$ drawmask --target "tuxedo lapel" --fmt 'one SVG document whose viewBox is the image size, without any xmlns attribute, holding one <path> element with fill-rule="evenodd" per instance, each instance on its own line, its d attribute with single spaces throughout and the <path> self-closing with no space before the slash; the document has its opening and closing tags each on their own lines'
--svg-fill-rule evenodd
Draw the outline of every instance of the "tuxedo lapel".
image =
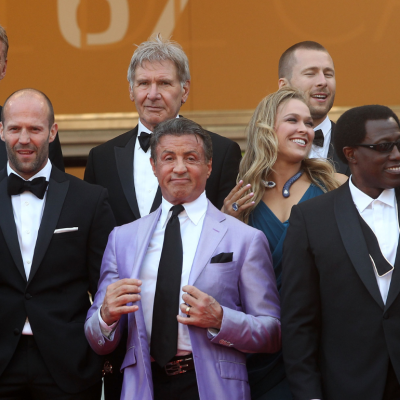
<svg viewBox="0 0 400 400">
<path fill-rule="evenodd" d="M 138 126 L 132 132 L 132 136 L 131 138 L 124 147 L 115 146 L 114 151 L 118 173 L 125 196 L 132 211 L 136 219 L 141 218 L 137 202 L 134 183 L 133 172 L 134 149 L 138 133 Z"/>
<path fill-rule="evenodd" d="M 400 246 L 398 242 L 396 257 L 391 281 L 387 299 L 385 309 L 386 310 L 392 305 L 394 301 L 398 296 L 400 292 Z M 398 221 L 400 221 L 400 187 L 396 191 L 397 208 L 398 214 Z"/>
<path fill-rule="evenodd" d="M 7 192 L 7 176 L 6 167 L 1 171 L 0 182 L 0 202 L 1 206 L 0 219 L 0 228 L 2 232 L 9 250 L 16 265 L 24 280 L 26 281 L 26 276 L 19 244 L 13 211 L 11 199 Z"/>
<path fill-rule="evenodd" d="M 211 258 L 217 247 L 228 229 L 220 223 L 226 219 L 225 215 L 217 209 L 208 201 L 208 205 L 199 241 L 189 279 L 189 284 L 194 285 L 197 279 Z"/>
<path fill-rule="evenodd" d="M 334 210 L 335 216 L 339 230 L 344 246 L 357 273 L 371 295 L 383 310 L 384 304 L 378 286 L 369 254 L 360 224 L 357 210 L 352 199 L 348 182 L 336 190 L 336 195 L 334 201 Z"/>
<path fill-rule="evenodd" d="M 64 174 L 53 166 L 46 197 L 46 202 L 37 238 L 32 264 L 31 270 L 28 281 L 28 285 L 31 282 L 43 259 L 54 233 L 62 209 L 69 185 L 69 181 L 64 179 Z"/>
</svg>

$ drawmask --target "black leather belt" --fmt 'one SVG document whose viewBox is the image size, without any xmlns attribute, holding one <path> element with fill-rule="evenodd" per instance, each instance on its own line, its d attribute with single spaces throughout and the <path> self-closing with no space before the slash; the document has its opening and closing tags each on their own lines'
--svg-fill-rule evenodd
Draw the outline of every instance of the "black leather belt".
<svg viewBox="0 0 400 400">
<path fill-rule="evenodd" d="M 158 373 L 163 372 L 168 376 L 172 376 L 185 373 L 195 368 L 192 354 L 184 356 L 176 356 L 168 363 L 163 368 L 159 366 L 156 362 L 152 362 L 152 369 L 156 369 Z"/>
</svg>

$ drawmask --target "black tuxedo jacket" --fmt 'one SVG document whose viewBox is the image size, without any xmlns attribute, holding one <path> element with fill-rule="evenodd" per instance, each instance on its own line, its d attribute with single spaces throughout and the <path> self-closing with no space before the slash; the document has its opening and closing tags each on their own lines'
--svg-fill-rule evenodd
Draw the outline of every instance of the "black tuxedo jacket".
<svg viewBox="0 0 400 400">
<path fill-rule="evenodd" d="M 0 173 L 0 202 L 1 206 L 0 221 L 0 318 L 2 325 L 0 332 L 0 376 L 11 359 L 19 341 L 24 324 L 27 316 L 31 325 L 35 340 L 49 371 L 60 388 L 67 393 L 79 392 L 93 385 L 101 379 L 102 359 L 92 351 L 84 336 L 84 324 L 87 312 L 90 306 L 88 291 L 94 296 L 97 288 L 102 257 L 109 235 L 115 224 L 114 218 L 107 200 L 107 192 L 104 188 L 86 183 L 53 167 L 51 173 L 45 206 L 36 244 L 30 275 L 28 281 L 26 278 L 14 220 L 11 199 L 7 192 L 7 174 L 4 168 Z M 54 234 L 55 229 L 78 227 L 77 231 Z"/>
<path fill-rule="evenodd" d="M 375 400 L 382 399 L 390 359 L 399 381 L 400 374 L 400 249 L 399 245 L 386 305 L 383 303 L 359 221 L 358 212 L 353 202 L 348 182 L 337 189 L 293 207 L 283 251 L 283 273 L 281 298 L 283 353 L 287 374 L 294 399 L 355 400 Z M 400 193 L 397 191 L 397 201 L 400 210 Z"/>
<path fill-rule="evenodd" d="M 87 182 L 98 184 L 108 189 L 110 198 L 110 203 L 118 225 L 132 222 L 140 217 L 133 179 L 133 161 L 135 144 L 138 134 L 138 126 L 133 129 L 91 150 L 89 155 L 84 178 Z M 223 205 L 223 201 L 235 185 L 241 158 L 240 148 L 236 142 L 208 131 L 212 140 L 213 150 L 212 171 L 206 185 L 206 194 L 211 203 L 220 209 Z M 159 187 L 150 211 L 154 211 L 161 203 L 161 191 Z"/>
<path fill-rule="evenodd" d="M 55 139 L 49 146 L 49 158 L 53 165 L 62 171 L 64 171 L 64 162 L 58 132 Z M 7 162 L 7 155 L 5 143 L 0 138 L 0 170 L 3 169 Z M 2 109 L 0 105 L 0 114 Z"/>
<path fill-rule="evenodd" d="M 333 161 L 336 171 L 339 173 L 349 176 L 351 175 L 351 172 L 349 167 L 348 164 L 343 163 L 339 157 L 338 156 L 336 150 L 335 150 L 333 145 L 333 141 L 335 130 L 335 125 L 336 125 L 332 120 L 331 123 L 331 139 L 330 146 L 328 152 L 328 159 L 330 159 Z"/>
</svg>

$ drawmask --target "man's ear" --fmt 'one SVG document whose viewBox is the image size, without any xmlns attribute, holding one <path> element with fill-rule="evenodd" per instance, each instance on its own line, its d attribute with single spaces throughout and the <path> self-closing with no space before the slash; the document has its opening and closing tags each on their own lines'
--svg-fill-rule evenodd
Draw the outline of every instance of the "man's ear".
<svg viewBox="0 0 400 400">
<path fill-rule="evenodd" d="M 185 82 L 182 88 L 182 93 L 181 104 L 184 105 L 182 104 L 186 103 L 190 90 L 190 80 L 189 80 Z"/>
<path fill-rule="evenodd" d="M 58 130 L 58 126 L 55 122 L 50 129 L 49 139 L 49 143 L 53 142 L 57 134 Z"/>
<path fill-rule="evenodd" d="M 290 86 L 290 85 L 289 81 L 285 78 L 280 78 L 278 81 L 278 85 L 279 89 L 285 86 Z"/>
<path fill-rule="evenodd" d="M 133 89 L 130 83 L 129 84 L 129 96 L 131 101 L 134 102 L 135 102 L 133 91 Z"/>
<path fill-rule="evenodd" d="M 356 148 L 347 146 L 343 148 L 343 152 L 349 164 L 357 164 L 357 161 L 355 156 L 355 152 Z"/>
<path fill-rule="evenodd" d="M 8 60 L 6 59 L 2 70 L 0 72 L 0 80 L 1 80 L 5 77 L 7 68 L 7 64 Z"/>
<path fill-rule="evenodd" d="M 156 168 L 155 163 L 152 157 L 150 157 L 150 161 L 154 175 L 157 177 L 156 172 Z"/>
<path fill-rule="evenodd" d="M 4 123 L 0 122 L 0 137 L 3 142 L 5 142 L 4 133 L 4 129 L 3 124 Z"/>
</svg>

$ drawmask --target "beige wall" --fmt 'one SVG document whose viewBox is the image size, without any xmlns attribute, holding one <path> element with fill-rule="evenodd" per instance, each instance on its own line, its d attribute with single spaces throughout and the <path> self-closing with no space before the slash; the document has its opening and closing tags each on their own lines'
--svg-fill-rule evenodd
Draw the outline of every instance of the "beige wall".
<svg viewBox="0 0 400 400">
<path fill-rule="evenodd" d="M 335 61 L 338 87 L 335 106 L 353 106 L 369 103 L 400 104 L 400 31 L 399 26 L 400 0 L 338 0 L 334 1 L 308 0 L 144 0 L 0 0 L 0 22 L 7 30 L 10 42 L 8 74 L 0 84 L 0 105 L 12 91 L 25 87 L 35 87 L 45 92 L 52 99 L 56 114 L 122 112 L 135 111 L 129 99 L 126 72 L 130 58 L 135 48 L 132 43 L 141 43 L 155 30 L 160 30 L 182 44 L 189 57 L 192 75 L 192 88 L 189 100 L 182 111 L 253 109 L 264 95 L 277 89 L 277 65 L 280 54 L 290 45 L 303 40 L 316 40 L 327 47 Z"/>
</svg>

